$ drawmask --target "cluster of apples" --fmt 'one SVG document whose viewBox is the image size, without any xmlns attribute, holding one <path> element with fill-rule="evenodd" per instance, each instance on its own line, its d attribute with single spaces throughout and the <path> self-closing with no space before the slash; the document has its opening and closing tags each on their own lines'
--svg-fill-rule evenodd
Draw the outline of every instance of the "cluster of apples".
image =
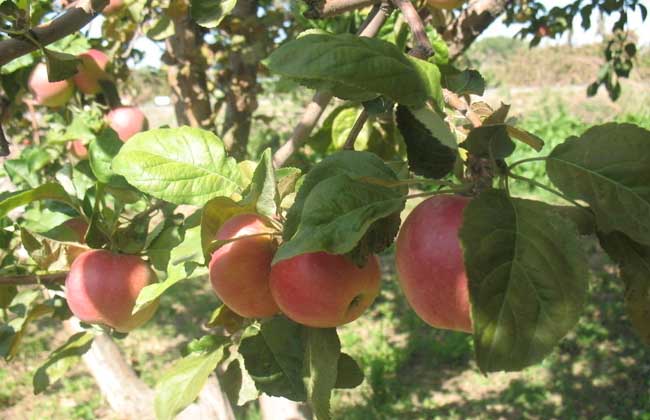
<svg viewBox="0 0 650 420">
<path fill-rule="evenodd" d="M 294 321 L 312 327 L 335 327 L 355 320 L 371 305 L 379 291 L 381 273 L 377 257 L 372 255 L 364 267 L 358 267 L 343 256 L 320 252 L 303 254 L 271 265 L 276 246 L 272 228 L 259 215 L 243 214 L 228 220 L 217 233 L 216 240 L 230 241 L 213 253 L 209 266 L 211 284 L 218 297 L 232 310 L 243 317 L 262 318 L 281 312 Z M 396 263 L 401 287 L 410 305 L 423 320 L 434 327 L 468 332 L 472 331 L 468 289 L 458 231 L 462 223 L 462 213 L 470 199 L 458 196 L 439 196 L 428 199 L 416 207 L 403 224 L 396 242 Z"/>
<path fill-rule="evenodd" d="M 47 66 L 43 63 L 37 64 L 29 77 L 28 86 L 34 97 L 36 104 L 52 108 L 57 108 L 65 105 L 73 95 L 75 87 L 84 94 L 93 95 L 101 92 L 100 80 L 111 80 L 106 70 L 110 58 L 102 51 L 95 49 L 91 49 L 79 55 L 80 63 L 76 74 L 70 79 L 54 82 L 50 82 L 48 78 Z M 148 128 L 147 118 L 139 108 L 131 106 L 119 106 L 109 111 L 106 117 L 107 124 L 116 131 L 121 141 L 126 141 L 135 134 Z M 77 140 L 69 142 L 69 148 L 72 154 L 82 160 L 87 157 L 87 148 L 81 140 Z"/>
<path fill-rule="evenodd" d="M 214 291 L 224 304 L 240 316 L 248 318 L 265 318 L 281 313 L 298 323 L 317 328 L 337 327 L 357 319 L 372 303 L 379 292 L 381 274 L 378 258 L 372 254 L 365 266 L 359 268 L 345 257 L 321 252 L 303 254 L 271 265 L 277 246 L 273 228 L 264 217 L 256 214 L 240 214 L 226 221 L 216 234 L 216 239 L 227 242 L 212 254 L 209 266 L 209 276 Z M 417 206 L 405 220 L 396 241 L 396 261 L 400 285 L 411 307 L 426 323 L 437 328 L 471 332 L 472 328 L 467 281 L 458 234 L 464 209 L 470 198 L 449 195 L 430 198 Z M 153 304 L 132 315 L 138 294 L 143 287 L 158 280 L 146 261 L 137 256 L 120 254 L 105 250 L 82 250 L 72 252 L 73 261 L 66 282 L 66 297 L 72 312 L 84 322 L 107 325 L 121 332 L 127 332 L 147 322 L 155 312 L 158 304 Z M 82 219 L 72 219 L 65 223 L 78 234 L 81 242 L 88 226 Z"/>
</svg>

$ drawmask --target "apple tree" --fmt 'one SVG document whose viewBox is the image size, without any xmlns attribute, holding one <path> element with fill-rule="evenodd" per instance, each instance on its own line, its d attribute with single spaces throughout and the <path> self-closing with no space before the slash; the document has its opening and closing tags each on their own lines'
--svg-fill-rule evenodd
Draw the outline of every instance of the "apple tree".
<svg viewBox="0 0 650 420">
<path fill-rule="evenodd" d="M 357 387 L 364 379 L 362 367 L 342 348 L 336 328 L 361 317 L 381 290 L 379 254 L 394 246 L 400 285 L 413 310 L 430 326 L 472 333 L 478 368 L 483 372 L 516 371 L 541 362 L 578 322 L 588 293 L 588 269 L 581 241 L 590 234 L 619 265 L 627 314 L 641 341 L 650 341 L 650 131 L 635 125 L 605 122 L 561 143 L 547 155 L 518 161 L 511 158 L 517 147 L 541 150 L 544 140 L 512 124 L 508 105 L 493 109 L 479 99 L 486 83 L 477 70 L 455 67 L 454 61 L 497 16 L 526 24 L 520 33 L 534 44 L 571 28 L 576 17 L 588 28 L 593 9 L 620 16 L 605 54 L 609 62 L 588 93 L 604 85 L 614 100 L 620 92 L 619 78 L 629 75 L 636 50 L 634 40 L 625 33 L 627 13 L 648 13 L 639 0 L 576 2 L 548 10 L 537 1 L 475 0 L 469 3 L 441 1 L 310 0 L 301 5 L 251 0 L 57 1 L 0 1 L 1 26 L 2 150 L 7 180 L 0 192 L 0 354 L 8 361 L 15 357 L 31 322 L 47 316 L 70 325 L 71 337 L 33 374 L 36 394 L 61 378 L 77 359 L 111 337 L 117 340 L 157 316 L 161 295 L 192 277 L 208 277 L 216 296 L 214 313 L 205 315 L 205 334 L 190 341 L 181 358 L 159 377 L 151 403 L 158 419 L 172 418 L 191 407 L 215 371 L 234 404 L 243 404 L 265 394 L 307 404 L 317 419 L 330 419 L 330 398 L 336 389 Z M 247 144 L 263 76 L 274 83 L 291 82 L 317 91 L 285 143 L 264 149 L 255 160 L 247 159 Z M 139 88 L 128 84 L 129 67 L 143 55 L 132 44 L 142 33 L 165 47 L 164 57 L 178 128 L 171 122 L 151 129 L 142 111 L 127 99 Z M 514 183 L 526 183 L 545 190 L 564 202 L 560 205 L 516 197 L 509 188 Z M 103 10 L 103 39 L 94 39 L 79 31 Z M 551 184 L 525 177 L 520 168 L 542 162 Z M 426 198 L 402 221 L 402 213 L 409 199 Z M 315 132 L 315 126 L 333 97 L 339 99 Z"/>
</svg>

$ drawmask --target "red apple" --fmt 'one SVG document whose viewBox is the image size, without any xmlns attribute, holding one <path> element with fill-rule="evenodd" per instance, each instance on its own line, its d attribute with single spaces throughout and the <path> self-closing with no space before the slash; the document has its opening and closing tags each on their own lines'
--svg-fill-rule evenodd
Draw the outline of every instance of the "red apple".
<svg viewBox="0 0 650 420">
<path fill-rule="evenodd" d="M 137 256 L 114 253 L 106 250 L 89 250 L 77 257 L 71 267 L 65 283 L 66 289 L 66 298 L 71 311 L 81 320 L 88 323 L 97 323 L 109 326 L 120 332 L 128 332 L 147 322 L 153 315 L 157 307 L 157 303 L 148 306 L 134 315 L 132 313 L 137 297 L 141 289 L 157 280 L 156 276 L 147 263 Z"/>
<path fill-rule="evenodd" d="M 73 94 L 74 90 L 73 84 L 69 80 L 65 80 L 56 82 L 49 82 L 47 72 L 47 66 L 43 63 L 39 63 L 34 68 L 29 78 L 28 86 L 35 98 L 37 104 L 55 108 L 66 104 Z"/>
<path fill-rule="evenodd" d="M 470 199 L 458 196 L 442 195 L 432 197 L 421 203 L 409 214 L 402 226 L 396 242 L 396 263 L 401 287 L 410 305 L 421 319 L 430 325 L 438 328 L 472 332 L 472 327 L 467 279 L 458 234 L 463 218 L 463 211 Z"/>
<path fill-rule="evenodd" d="M 377 256 L 371 256 L 365 266 L 360 268 L 343 256 L 320 252 L 299 255 L 277 263 L 271 268 L 270 284 L 272 295 L 283 313 L 289 318 L 298 323 L 313 327 L 334 327 L 348 323 L 358 318 L 373 302 L 379 291 L 381 273 Z"/>
<path fill-rule="evenodd" d="M 98 80 L 107 79 L 110 77 L 105 70 L 109 61 L 109 59 L 107 55 L 101 51 L 95 49 L 91 49 L 80 55 L 81 63 L 78 67 L 78 72 L 73 76 L 73 80 L 78 89 L 85 94 L 97 94 L 102 90 Z"/>
<path fill-rule="evenodd" d="M 226 244 L 217 249 L 212 255 L 209 265 L 210 279 L 215 292 L 225 305 L 241 316 L 254 318 L 271 316 L 279 312 L 278 307 L 274 301 L 269 288 L 269 277 L 271 269 L 271 263 L 276 247 L 273 237 L 268 235 L 240 239 Z M 216 236 L 217 240 L 226 240 L 245 236 L 274 232 L 259 215 L 252 214 L 242 214 L 234 217 L 225 222 L 219 230 Z"/>
<path fill-rule="evenodd" d="M 105 15 L 109 15 L 114 14 L 118 12 L 123 8 L 124 4 L 124 0 L 110 0 L 109 4 L 103 9 L 102 13 Z"/>
<path fill-rule="evenodd" d="M 88 158 L 88 150 L 82 140 L 76 140 L 68 142 L 67 147 L 70 153 L 78 159 L 83 160 Z"/>
<path fill-rule="evenodd" d="M 143 112 L 138 107 L 119 107 L 110 111 L 107 116 L 107 120 L 111 128 L 117 132 L 119 139 L 125 142 L 134 135 L 148 128 L 148 122 Z"/>
</svg>

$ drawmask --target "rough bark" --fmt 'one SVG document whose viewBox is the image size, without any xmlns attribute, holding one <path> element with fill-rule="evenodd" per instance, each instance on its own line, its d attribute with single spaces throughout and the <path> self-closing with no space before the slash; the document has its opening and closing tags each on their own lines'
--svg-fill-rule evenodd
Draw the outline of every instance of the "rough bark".
<svg viewBox="0 0 650 420">
<path fill-rule="evenodd" d="M 257 82 L 257 76 L 259 61 L 257 54 L 248 52 L 244 47 L 239 46 L 231 49 L 228 55 L 228 66 L 221 75 L 221 83 L 225 90 L 225 118 L 222 136 L 225 144 L 231 155 L 238 159 L 245 158 L 251 129 L 252 115 L 258 106 L 257 97 L 259 86 Z M 258 0 L 239 0 L 231 15 L 235 19 L 241 22 L 230 35 L 235 36 L 243 36 L 246 47 L 250 47 L 257 42 L 264 42 L 256 38 L 265 32 L 257 27 L 259 23 L 256 15 L 258 6 Z"/>
<path fill-rule="evenodd" d="M 166 52 L 164 56 L 164 61 L 168 66 L 168 80 L 171 90 L 171 96 L 178 125 L 189 125 L 193 127 L 209 127 L 211 123 L 212 110 L 210 104 L 206 77 L 207 63 L 201 52 L 203 41 L 200 27 L 190 18 L 188 8 L 176 14 L 172 19 L 176 33 L 166 40 Z"/>
<path fill-rule="evenodd" d="M 155 419 L 154 404 L 154 391 L 143 382 L 125 360 L 119 348 L 109 336 L 102 334 L 95 337 L 90 349 L 81 357 L 113 411 L 121 417 L 144 420 Z M 211 377 L 202 390 L 197 401 L 189 406 L 175 417 L 179 420 L 235 420 L 232 408 L 227 397 L 220 387 L 218 381 L 215 377 Z M 81 331 L 78 320 L 72 318 L 64 323 L 65 329 L 71 333 L 75 333 Z"/>
<path fill-rule="evenodd" d="M 443 39 L 447 42 L 449 49 L 449 57 L 452 62 L 459 57 L 474 41 L 497 17 L 503 13 L 508 5 L 513 3 L 514 0 L 472 0 L 453 22 L 445 28 L 442 28 L 442 33 Z"/>
</svg>

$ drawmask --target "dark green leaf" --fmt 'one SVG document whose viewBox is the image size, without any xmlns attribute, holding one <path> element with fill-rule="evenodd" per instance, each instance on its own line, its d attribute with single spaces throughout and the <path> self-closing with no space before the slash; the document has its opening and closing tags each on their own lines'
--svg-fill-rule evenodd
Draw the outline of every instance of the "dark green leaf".
<svg viewBox="0 0 650 420">
<path fill-rule="evenodd" d="M 45 48 L 44 51 L 46 60 L 48 76 L 48 81 L 53 82 L 62 81 L 68 79 L 77 73 L 77 68 L 81 61 L 76 56 L 66 53 L 55 51 Z"/>
<path fill-rule="evenodd" d="M 449 147 L 433 135 L 435 134 L 430 130 L 413 115 L 407 107 L 401 106 L 397 106 L 396 117 L 398 127 L 407 146 L 407 155 L 410 169 L 414 174 L 436 179 L 442 178 L 452 171 L 457 157 L 456 150 Z M 440 118 L 440 124 L 444 125 L 444 121 Z"/>
<path fill-rule="evenodd" d="M 537 151 L 541 151 L 544 145 L 544 141 L 537 136 L 525 130 L 512 126 L 508 125 L 506 127 L 508 135 L 512 138 L 519 140 L 528 145 Z"/>
<path fill-rule="evenodd" d="M 334 82 L 348 87 L 352 90 L 360 90 L 376 94 L 382 94 L 401 104 L 421 107 L 428 98 L 442 105 L 442 93 L 440 85 L 440 73 L 436 65 L 407 56 L 401 50 L 391 43 L 377 39 L 361 37 L 349 34 L 343 34 L 311 33 L 286 43 L 272 53 L 267 60 L 267 65 L 273 72 L 290 77 L 325 82 Z"/>
<path fill-rule="evenodd" d="M 183 127 L 179 128 L 164 128 L 151 130 L 137 134 L 131 138 L 124 145 L 113 161 L 113 170 L 126 178 L 129 183 L 144 192 L 161 199 L 177 204 L 203 205 L 212 198 L 219 196 L 229 196 L 242 191 L 242 176 L 234 159 L 227 157 L 222 141 L 212 133 L 198 128 Z"/>
<path fill-rule="evenodd" d="M 223 19 L 232 11 L 236 4 L 237 0 L 191 0 L 190 5 L 190 13 L 192 18 L 200 25 L 207 28 L 213 28 L 219 25 Z"/>
<path fill-rule="evenodd" d="M 633 240 L 646 245 L 650 245 L 650 170 L 650 131 L 631 124 L 622 124 L 610 123 L 590 128 L 579 138 L 569 139 L 555 148 L 547 160 L 547 171 L 550 179 L 562 192 L 571 198 L 587 202 L 595 213 L 598 230 L 607 233 L 617 230 L 626 234 Z"/>
<path fill-rule="evenodd" d="M 240 330 L 244 324 L 244 318 L 234 312 L 225 305 L 221 305 L 214 311 L 205 326 L 208 328 L 223 327 L 228 333 L 232 334 Z"/>
<path fill-rule="evenodd" d="M 354 359 L 350 356 L 344 353 L 341 353 L 338 362 L 338 371 L 335 388 L 340 389 L 350 389 L 355 388 L 363 382 L 364 378 L 364 374 Z"/>
<path fill-rule="evenodd" d="M 276 317 L 262 324 L 261 328 L 258 334 L 246 338 L 242 340 L 239 350 L 245 361 L 245 367 L 255 382 L 257 388 L 268 395 L 284 397 L 296 401 L 306 401 L 306 392 L 302 379 L 302 371 L 304 352 L 304 347 L 301 339 L 303 327 L 282 317 Z"/>
<path fill-rule="evenodd" d="M 90 348 L 94 337 L 92 333 L 88 332 L 80 332 L 71 336 L 66 342 L 51 353 L 46 362 L 38 368 L 33 377 L 33 386 L 34 394 L 38 394 L 46 390 L 52 384 L 58 380 L 72 367 L 78 363 L 80 356 L 87 352 Z"/>
<path fill-rule="evenodd" d="M 442 86 L 460 95 L 473 94 L 481 96 L 484 94 L 486 83 L 481 74 L 476 70 L 472 69 L 460 70 L 450 65 L 439 66 L 442 75 L 441 80 Z"/>
<path fill-rule="evenodd" d="M 646 246 L 636 243 L 624 235 L 618 232 L 599 235 L 600 242 L 606 252 L 619 264 L 621 277 L 625 284 L 625 308 L 634 329 L 646 344 L 650 346 L 650 246 Z"/>
<path fill-rule="evenodd" d="M 0 285 L 0 309 L 4 309 L 8 308 L 14 298 L 18 294 L 16 286 L 8 285 Z"/>
<path fill-rule="evenodd" d="M 219 380 L 227 395 L 229 400 L 235 402 L 239 407 L 258 398 L 259 394 L 256 388 L 253 380 L 245 369 L 243 360 L 239 354 L 239 357 L 232 360 L 223 374 L 220 375 Z"/>
<path fill-rule="evenodd" d="M 513 153 L 515 149 L 515 145 L 510 138 L 506 124 L 500 124 L 498 125 L 485 125 L 472 129 L 465 140 L 465 141 L 459 145 L 475 156 L 488 158 L 491 157 L 495 159 L 502 159 L 507 157 Z"/>
<path fill-rule="evenodd" d="M 459 234 L 464 251 L 465 265 L 469 283 L 476 356 L 479 368 L 485 372 L 504 370 L 508 371 L 519 370 L 539 362 L 550 353 L 559 340 L 577 323 L 586 298 L 588 275 L 586 260 L 574 225 L 568 220 L 559 216 L 550 206 L 540 202 L 510 198 L 503 191 L 487 190 L 471 201 L 464 211 L 464 222 Z"/>
</svg>

